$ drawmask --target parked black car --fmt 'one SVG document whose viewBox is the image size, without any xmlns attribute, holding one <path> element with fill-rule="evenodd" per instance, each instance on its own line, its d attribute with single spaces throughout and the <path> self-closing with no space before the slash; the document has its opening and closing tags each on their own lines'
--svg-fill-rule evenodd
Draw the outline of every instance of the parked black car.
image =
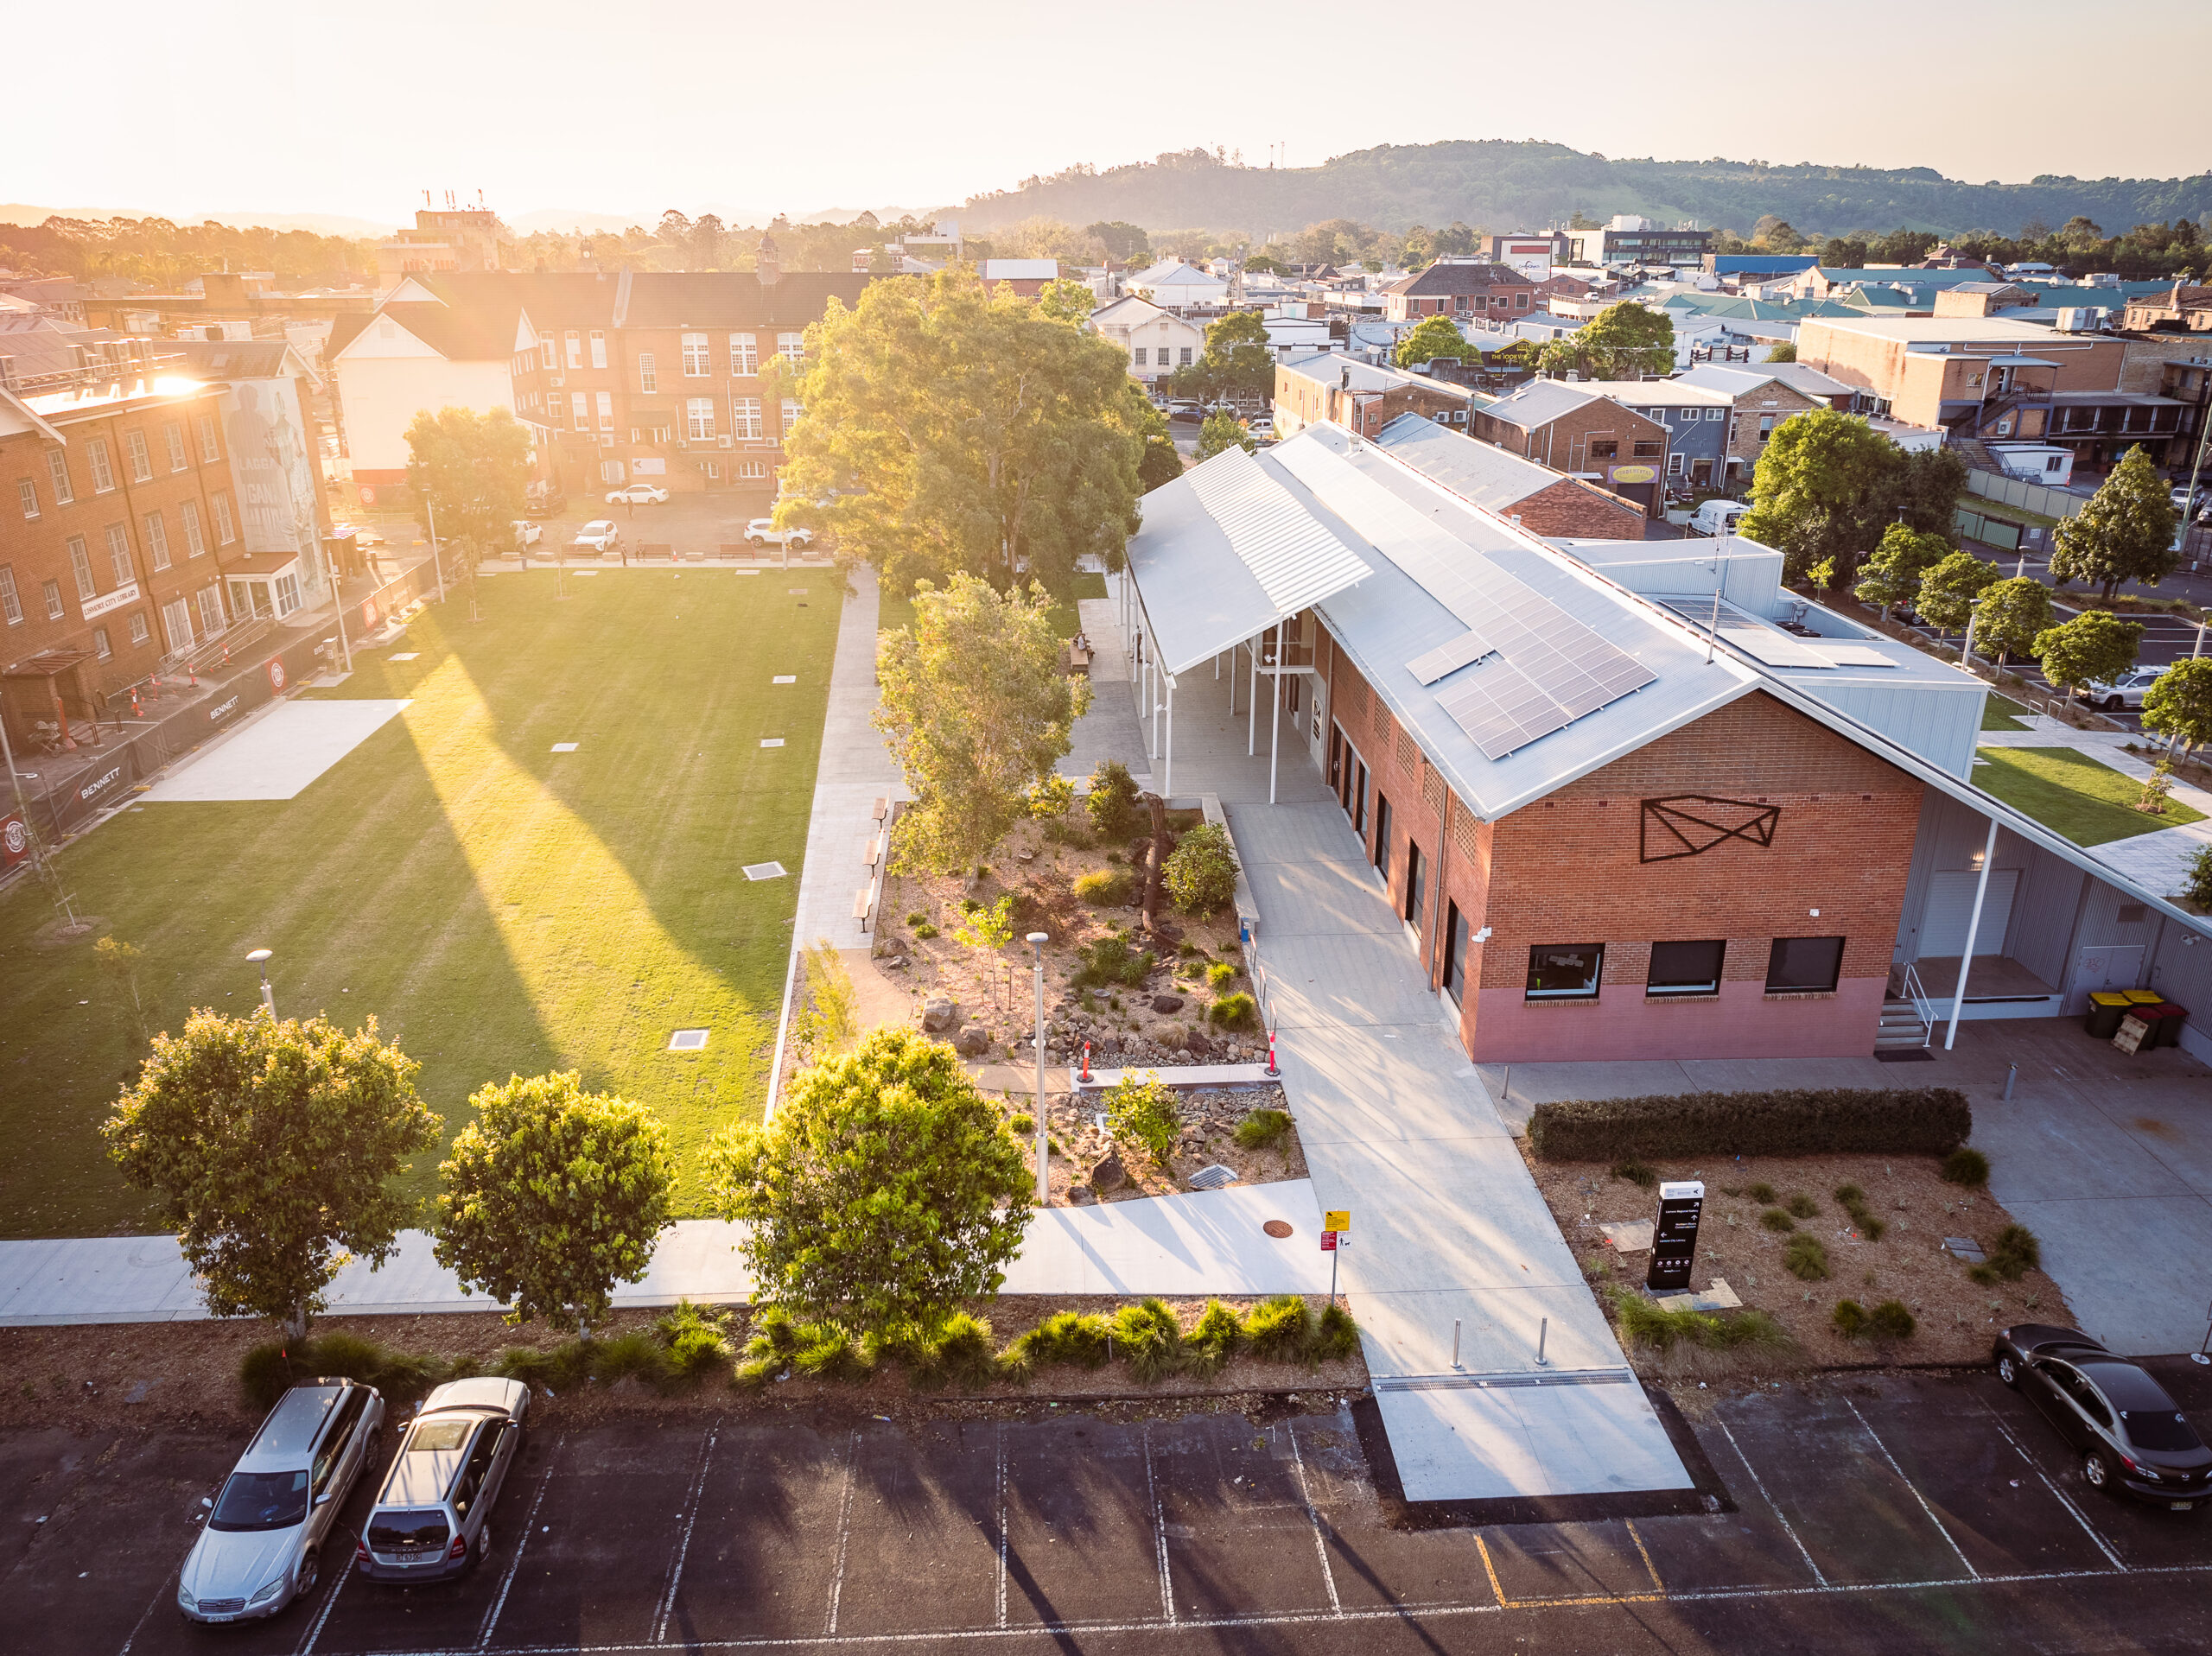
<svg viewBox="0 0 2212 1656">
<path fill-rule="evenodd" d="M 2080 1456 L 2083 1477 L 2093 1488 L 2188 1511 L 2212 1501 L 2212 1455 L 2167 1393 L 2151 1375 L 2077 1330 L 2030 1323 L 2000 1330 L 1993 1352 L 1999 1379 L 2031 1399 Z"/>
</svg>

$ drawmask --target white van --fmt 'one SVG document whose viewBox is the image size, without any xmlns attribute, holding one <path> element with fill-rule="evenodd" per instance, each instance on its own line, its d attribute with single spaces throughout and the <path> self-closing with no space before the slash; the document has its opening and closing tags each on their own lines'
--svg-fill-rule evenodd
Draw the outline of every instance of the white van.
<svg viewBox="0 0 2212 1656">
<path fill-rule="evenodd" d="M 1689 520 L 1689 527 L 1694 535 L 1714 537 L 1735 532 L 1738 521 L 1751 510 L 1746 503 L 1716 498 L 1706 501 L 1699 506 Z"/>
</svg>

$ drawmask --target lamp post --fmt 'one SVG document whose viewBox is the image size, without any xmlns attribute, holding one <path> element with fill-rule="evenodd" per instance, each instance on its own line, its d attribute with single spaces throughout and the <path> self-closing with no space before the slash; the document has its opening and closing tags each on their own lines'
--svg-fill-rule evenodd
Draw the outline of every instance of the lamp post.
<svg viewBox="0 0 2212 1656">
<path fill-rule="evenodd" d="M 273 990 L 267 974 L 267 962 L 272 956 L 273 951 L 264 947 L 250 952 L 245 959 L 259 967 L 261 977 L 261 993 L 264 1005 L 274 1022 L 276 1015 L 273 998 Z"/>
<path fill-rule="evenodd" d="M 1045 974 L 1041 948 L 1050 938 L 1046 932 L 1031 932 L 1026 939 L 1033 946 L 1035 1002 L 1035 1157 L 1038 1206 L 1050 1206 L 1048 1161 L 1049 1133 L 1045 1094 L 1046 1033 Z"/>
</svg>

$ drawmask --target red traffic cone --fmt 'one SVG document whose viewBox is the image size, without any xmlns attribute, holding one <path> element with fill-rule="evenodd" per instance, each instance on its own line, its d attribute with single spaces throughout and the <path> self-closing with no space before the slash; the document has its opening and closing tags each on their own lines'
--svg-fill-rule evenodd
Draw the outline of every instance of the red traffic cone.
<svg viewBox="0 0 2212 1656">
<path fill-rule="evenodd" d="M 230 649 L 226 642 L 223 646 L 223 661 L 226 665 L 229 664 L 231 661 Z"/>
<path fill-rule="evenodd" d="M 134 720 L 143 716 L 138 690 L 135 685 L 130 692 Z"/>
<path fill-rule="evenodd" d="M 1092 1080 L 1090 1064 L 1091 1044 L 1087 1041 L 1084 1043 L 1082 1065 L 1079 1078 L 1080 1082 L 1088 1083 Z"/>
</svg>

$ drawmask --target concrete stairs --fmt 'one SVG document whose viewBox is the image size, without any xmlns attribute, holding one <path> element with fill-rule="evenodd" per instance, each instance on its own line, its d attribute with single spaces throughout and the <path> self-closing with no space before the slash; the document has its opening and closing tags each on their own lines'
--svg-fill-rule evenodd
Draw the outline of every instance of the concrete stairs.
<svg viewBox="0 0 2212 1656">
<path fill-rule="evenodd" d="M 1930 1032 L 1910 999 L 1894 997 L 1885 999 L 1877 1032 L 1875 1049 L 1877 1055 L 1923 1048 L 1927 1044 Z"/>
</svg>

